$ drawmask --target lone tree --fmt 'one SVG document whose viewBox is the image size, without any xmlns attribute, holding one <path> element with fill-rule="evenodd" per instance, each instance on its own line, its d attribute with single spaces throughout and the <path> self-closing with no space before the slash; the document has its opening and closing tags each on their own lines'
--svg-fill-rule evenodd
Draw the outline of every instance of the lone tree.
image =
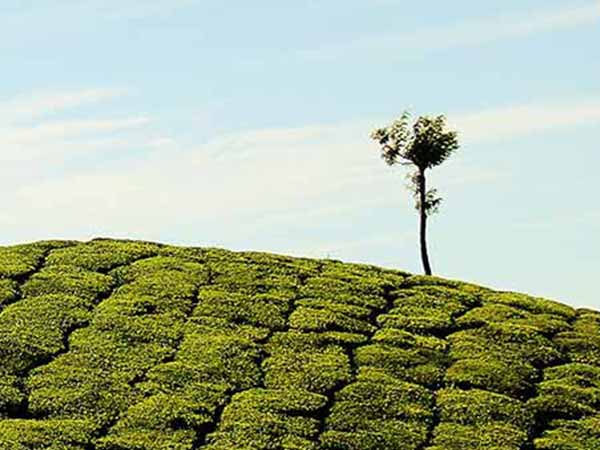
<svg viewBox="0 0 600 450">
<path fill-rule="evenodd" d="M 446 130 L 446 121 L 445 116 L 441 115 L 435 117 L 421 116 L 411 126 L 409 112 L 404 112 L 401 117 L 393 122 L 390 126 L 374 130 L 370 137 L 380 144 L 382 157 L 388 165 L 393 166 L 397 164 L 411 166 L 414 170 L 408 174 L 409 186 L 415 200 L 415 207 L 419 211 L 420 221 L 420 241 L 421 257 L 426 276 L 432 274 L 428 255 L 426 231 L 428 216 L 437 212 L 442 199 L 438 196 L 436 188 L 427 190 L 426 175 L 426 170 L 437 166 L 444 162 L 459 146 L 456 132 Z"/>
</svg>

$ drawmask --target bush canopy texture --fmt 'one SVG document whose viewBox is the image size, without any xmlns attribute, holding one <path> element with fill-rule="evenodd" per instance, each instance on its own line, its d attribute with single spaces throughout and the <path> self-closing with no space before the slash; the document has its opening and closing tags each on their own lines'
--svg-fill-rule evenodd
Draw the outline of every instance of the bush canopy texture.
<svg viewBox="0 0 600 450">
<path fill-rule="evenodd" d="M 0 248 L 0 450 L 600 450 L 600 313 L 518 293 L 498 292 L 475 285 L 370 266 L 210 248 L 184 248 L 145 242 L 100 239 L 87 242 L 48 241 Z"/>
</svg>

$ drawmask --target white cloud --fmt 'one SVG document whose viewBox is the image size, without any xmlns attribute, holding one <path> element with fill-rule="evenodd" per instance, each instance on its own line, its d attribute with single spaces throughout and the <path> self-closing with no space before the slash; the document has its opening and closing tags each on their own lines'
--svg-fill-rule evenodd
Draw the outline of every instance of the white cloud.
<svg viewBox="0 0 600 450">
<path fill-rule="evenodd" d="M 85 105 L 105 101 L 125 95 L 127 91 L 120 89 L 83 89 L 81 90 L 60 91 L 52 92 L 38 92 L 20 96 L 6 100 L 0 100 L 0 120 L 4 125 L 11 124 L 24 120 L 29 121 L 45 115 L 79 107 Z"/>
<path fill-rule="evenodd" d="M 98 135 L 113 133 L 120 131 L 133 129 L 141 127 L 149 123 L 149 119 L 144 117 L 131 117 L 133 118 L 94 120 L 59 121 L 37 125 L 30 127 L 17 127 L 4 129 L 0 128 L 0 161 L 4 162 L 13 161 L 24 161 L 31 165 L 32 158 L 43 158 L 38 163 L 42 163 L 48 158 L 54 158 L 57 154 L 66 155 L 74 151 L 81 153 L 85 149 L 89 150 L 102 147 L 106 148 L 108 144 L 115 144 L 114 140 L 108 140 L 98 139 Z M 133 141 L 126 141 L 124 145 L 131 145 Z"/>
<path fill-rule="evenodd" d="M 84 89 L 78 90 L 39 92 L 0 101 L 0 162 L 5 163 L 26 163 L 29 169 L 36 166 L 42 166 L 58 156 L 66 156 L 73 152 L 80 154 L 104 148 L 112 148 L 120 146 L 141 145 L 141 139 L 125 139 L 117 133 L 138 129 L 149 124 L 149 118 L 141 116 L 96 119 L 61 118 L 61 113 L 77 114 L 84 108 L 92 104 L 103 103 L 126 94 L 124 89 Z M 152 138 L 145 138 L 150 140 L 146 146 L 152 147 Z M 47 115 L 52 115 L 52 120 L 48 119 Z M 166 142 L 163 137 L 162 144 Z"/>
<path fill-rule="evenodd" d="M 171 139 L 159 136 L 145 142 L 154 149 L 142 159 L 123 161 L 109 169 L 97 169 L 64 174 L 60 179 L 30 175 L 35 164 L 43 174 L 47 160 L 28 162 L 27 169 L 22 168 L 19 182 L 0 179 L 0 188 L 4 193 L 4 211 L 12 211 L 9 216 L 0 217 L 5 227 L 36 235 L 37 217 L 45 217 L 43 230 L 46 235 L 54 230 L 69 230 L 70 237 L 83 238 L 103 234 L 153 238 L 174 227 L 195 226 L 208 223 L 231 224 L 236 227 L 243 222 L 245 231 L 274 228 L 285 229 L 287 224 L 304 223 L 322 223 L 332 217 L 352 217 L 355 211 L 368 207 L 384 207 L 393 203 L 395 208 L 413 208 L 408 195 L 388 195 L 402 189 L 402 173 L 385 167 L 379 158 L 377 146 L 369 139 L 368 132 L 376 125 L 386 124 L 384 119 L 291 128 L 262 129 L 222 135 L 198 147 L 182 150 Z M 600 120 L 600 102 L 582 102 L 524 105 L 454 116 L 450 124 L 461 130 L 461 138 L 467 143 L 503 139 L 545 129 L 557 129 Z M 37 136 L 52 136 L 52 139 L 38 139 L 39 151 L 65 151 L 59 144 L 71 143 L 63 137 L 72 133 L 80 137 L 66 151 L 76 150 L 77 145 L 102 145 L 102 135 L 118 127 L 143 126 L 147 121 L 140 119 L 117 121 L 48 125 Z M 507 175 L 495 169 L 481 168 L 464 153 L 435 178 L 443 190 L 451 185 L 489 183 Z M 126 136 L 112 143 L 126 149 L 135 142 Z M 112 145 L 110 138 L 103 144 Z"/>
<path fill-rule="evenodd" d="M 256 229 L 301 222 L 307 220 L 317 223 L 332 216 L 350 216 L 357 208 L 378 207 L 393 200 L 395 208 L 404 203 L 409 209 L 411 201 L 406 195 L 390 196 L 381 194 L 402 190 L 403 179 L 399 172 L 385 168 L 369 135 L 370 123 L 345 123 L 284 129 L 258 130 L 222 136 L 194 149 L 183 152 L 166 149 L 152 154 L 143 161 L 130 162 L 108 172 L 94 172 L 71 174 L 63 178 L 32 183 L 18 189 L 9 197 L 13 203 L 9 210 L 18 211 L 23 215 L 12 217 L 17 222 L 31 223 L 34 216 L 44 216 L 46 230 L 84 230 L 92 223 L 96 234 L 118 234 L 118 230 L 139 230 L 146 237 L 156 236 L 174 226 L 182 226 L 181 219 L 190 224 L 213 223 L 244 223 L 244 228 Z"/>
<path fill-rule="evenodd" d="M 435 28 L 428 28 L 406 33 L 388 33 L 369 36 L 344 43 L 325 45 L 313 49 L 303 50 L 299 54 L 316 59 L 328 59 L 349 55 L 380 56 L 401 55 L 398 50 L 405 52 L 418 52 L 426 50 L 439 50 L 451 48 L 478 45 L 496 41 L 523 37 L 537 33 L 552 32 L 586 25 L 597 24 L 600 20 L 600 2 L 594 1 L 578 7 L 568 6 L 560 9 L 528 11 L 518 14 L 500 16 Z"/>
<path fill-rule="evenodd" d="M 449 117 L 449 125 L 460 131 L 461 137 L 465 142 L 472 143 L 516 137 L 542 131 L 559 130 L 576 126 L 594 124 L 600 124 L 600 98 L 593 99 L 577 100 L 579 101 L 535 103 L 516 105 L 464 114 Z"/>
</svg>

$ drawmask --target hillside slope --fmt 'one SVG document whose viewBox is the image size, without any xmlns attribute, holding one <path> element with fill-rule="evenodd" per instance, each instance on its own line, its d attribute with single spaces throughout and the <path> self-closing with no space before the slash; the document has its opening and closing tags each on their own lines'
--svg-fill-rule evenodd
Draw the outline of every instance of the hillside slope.
<svg viewBox="0 0 600 450">
<path fill-rule="evenodd" d="M 45 242 L 0 248 L 0 450 L 183 450 L 197 448 L 209 450 L 389 450 L 519 450 L 600 450 L 600 313 L 514 293 L 502 293 L 469 284 L 360 265 L 256 253 L 237 253 L 215 249 L 181 248 L 140 242 L 97 240 L 89 242 Z"/>
</svg>

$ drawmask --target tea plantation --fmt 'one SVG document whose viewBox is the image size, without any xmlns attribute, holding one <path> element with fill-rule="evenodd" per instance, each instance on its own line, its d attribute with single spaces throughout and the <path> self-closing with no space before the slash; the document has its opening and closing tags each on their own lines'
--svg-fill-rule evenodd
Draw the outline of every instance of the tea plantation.
<svg viewBox="0 0 600 450">
<path fill-rule="evenodd" d="M 182 248 L 151 243 L 102 239 L 85 243 L 51 241 L 0 248 L 0 450 L 475 450 L 600 450 L 600 313 L 520 294 L 494 291 L 479 286 L 363 265 L 206 248 Z"/>
</svg>

